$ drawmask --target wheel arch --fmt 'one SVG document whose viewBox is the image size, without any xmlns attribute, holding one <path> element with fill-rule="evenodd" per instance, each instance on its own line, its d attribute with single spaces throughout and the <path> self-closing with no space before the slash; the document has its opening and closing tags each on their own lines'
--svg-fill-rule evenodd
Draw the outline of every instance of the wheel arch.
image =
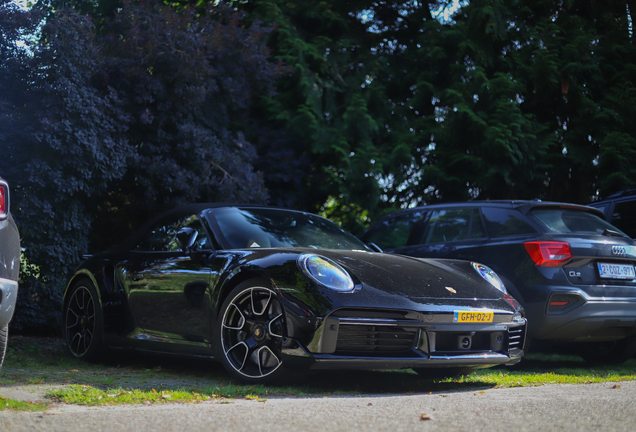
<svg viewBox="0 0 636 432">
<path fill-rule="evenodd" d="M 217 298 L 214 312 L 217 316 L 223 304 L 232 290 L 240 284 L 250 279 L 264 279 L 268 281 L 276 292 L 278 291 L 278 286 L 270 275 L 264 269 L 243 269 L 234 272 L 224 281 L 219 291 Z"/>
<path fill-rule="evenodd" d="M 67 284 L 63 297 L 62 306 L 62 311 L 66 305 L 68 300 L 68 296 L 73 286 L 81 280 L 86 279 L 90 281 L 96 289 L 99 305 L 101 308 L 102 304 L 101 293 L 99 285 L 96 278 L 93 273 L 86 269 L 80 269 L 73 275 Z"/>
</svg>

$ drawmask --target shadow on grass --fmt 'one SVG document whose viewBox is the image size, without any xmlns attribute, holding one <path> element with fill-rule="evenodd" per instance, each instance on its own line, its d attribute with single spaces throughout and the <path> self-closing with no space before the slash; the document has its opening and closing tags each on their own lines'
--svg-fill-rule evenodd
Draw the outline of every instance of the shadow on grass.
<svg viewBox="0 0 636 432">
<path fill-rule="evenodd" d="M 316 397 L 321 396 L 396 395 L 456 392 L 481 390 L 499 386 L 539 385 L 560 382 L 579 383 L 596 379 L 630 380 L 636 376 L 636 359 L 617 365 L 590 365 L 577 356 L 560 350 L 534 350 L 516 366 L 504 366 L 481 370 L 466 377 L 446 380 L 427 378 L 410 370 L 380 371 L 349 370 L 345 371 L 321 371 L 308 374 L 305 378 L 282 387 L 273 387 L 242 385 L 231 379 L 220 363 L 209 360 L 125 352 L 116 352 L 98 363 L 88 363 L 73 359 L 68 355 L 61 339 L 51 338 L 35 338 L 15 336 L 10 339 L 5 366 L 0 372 L 0 385 L 16 384 L 21 386 L 42 385 L 65 387 L 75 384 L 102 390 L 117 388 L 150 391 L 185 389 L 223 397 L 245 397 L 251 394 L 268 396 Z M 554 375 L 561 375 L 555 382 Z"/>
<path fill-rule="evenodd" d="M 624 375 L 636 375 L 636 358 L 632 358 L 626 362 L 617 364 L 591 364 L 586 362 L 579 356 L 572 353 L 572 347 L 565 345 L 562 346 L 545 343 L 540 344 L 534 343 L 533 348 L 520 363 L 512 366 L 500 366 L 490 369 L 493 370 L 506 371 L 514 373 L 535 374 L 553 373 L 557 374 L 572 375 L 582 375 L 586 374 L 607 375 L 613 374 Z"/>
<path fill-rule="evenodd" d="M 471 391 L 478 389 L 493 388 L 494 384 L 482 382 L 461 383 L 457 382 L 443 382 L 439 379 L 427 378 L 408 370 L 376 371 L 352 370 L 310 372 L 302 379 L 293 383 L 287 383 L 285 394 L 301 394 L 307 396 L 377 394 L 415 394 L 457 391 Z M 240 386 L 237 381 L 232 380 L 220 363 L 210 360 L 183 358 L 135 353 L 112 355 L 102 366 L 146 371 L 153 375 L 149 384 L 157 381 L 157 374 L 169 374 L 173 381 L 177 378 L 183 379 L 184 383 L 197 388 L 216 385 L 229 386 Z M 296 388 L 299 392 L 289 391 L 290 387 Z"/>
<path fill-rule="evenodd" d="M 255 386 L 241 386 L 228 375 L 221 364 L 211 360 L 126 352 L 114 352 L 98 363 L 88 363 L 70 358 L 61 339 L 51 338 L 34 338 L 15 336 L 9 341 L 9 348 L 5 366 L 0 372 L 0 384 L 18 384 L 24 386 L 40 384 L 63 386 L 75 384 L 104 389 L 111 388 L 125 388 L 145 390 L 233 388 L 237 396 L 250 391 Z M 494 387 L 494 384 L 482 382 L 442 382 L 419 375 L 410 370 L 394 371 L 372 371 L 349 370 L 345 371 L 324 371 L 308 373 L 306 377 L 283 388 L 258 386 L 257 392 L 272 395 L 307 396 L 381 394 L 414 394 L 465 391 Z"/>
</svg>

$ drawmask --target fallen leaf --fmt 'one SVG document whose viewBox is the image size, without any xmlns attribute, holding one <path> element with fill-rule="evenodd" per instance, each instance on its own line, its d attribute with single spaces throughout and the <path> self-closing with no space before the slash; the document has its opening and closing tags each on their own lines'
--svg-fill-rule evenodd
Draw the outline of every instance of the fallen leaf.
<svg viewBox="0 0 636 432">
<path fill-rule="evenodd" d="M 79 370 L 75 369 L 69 369 L 68 372 L 71 373 L 79 373 Z"/>
<path fill-rule="evenodd" d="M 368 406 L 372 406 L 373 404 L 372 403 L 368 403 Z"/>
<path fill-rule="evenodd" d="M 617 384 L 614 385 L 614 386 L 609 389 L 617 389 L 621 388 L 621 386 Z"/>
<path fill-rule="evenodd" d="M 477 395 L 481 395 L 486 394 L 486 391 L 480 391 L 473 394 Z"/>
<path fill-rule="evenodd" d="M 157 393 L 157 392 L 153 387 L 152 389 L 153 393 Z"/>
<path fill-rule="evenodd" d="M 433 420 L 433 418 L 427 414 L 421 414 L 420 419 L 421 420 Z"/>
</svg>

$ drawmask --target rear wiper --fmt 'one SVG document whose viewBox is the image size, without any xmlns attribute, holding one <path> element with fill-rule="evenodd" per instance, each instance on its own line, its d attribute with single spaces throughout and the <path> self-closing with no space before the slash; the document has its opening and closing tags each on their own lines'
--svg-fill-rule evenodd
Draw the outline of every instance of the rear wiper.
<svg viewBox="0 0 636 432">
<path fill-rule="evenodd" d="M 615 237 L 625 237 L 629 238 L 628 236 L 617 231 L 609 229 L 605 229 L 602 235 L 606 236 Z"/>
</svg>

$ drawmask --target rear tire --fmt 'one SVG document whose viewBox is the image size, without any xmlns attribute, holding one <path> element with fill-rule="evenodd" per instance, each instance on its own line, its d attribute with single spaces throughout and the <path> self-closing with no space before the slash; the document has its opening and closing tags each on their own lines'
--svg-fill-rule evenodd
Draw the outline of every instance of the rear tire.
<svg viewBox="0 0 636 432">
<path fill-rule="evenodd" d="M 585 361 L 595 364 L 618 364 L 623 363 L 631 358 L 636 352 L 636 337 L 631 337 L 616 341 L 584 343 L 577 347 L 577 354 L 581 356 Z"/>
<path fill-rule="evenodd" d="M 2 367 L 6 351 L 7 344 L 8 340 L 8 325 L 1 329 L 0 332 L 0 368 Z"/>
<path fill-rule="evenodd" d="M 76 283 L 69 293 L 68 301 L 64 304 L 62 318 L 63 333 L 67 348 L 72 357 L 88 361 L 95 361 L 102 358 L 104 352 L 103 337 L 103 315 L 97 291 L 92 282 L 84 279 Z"/>
</svg>

